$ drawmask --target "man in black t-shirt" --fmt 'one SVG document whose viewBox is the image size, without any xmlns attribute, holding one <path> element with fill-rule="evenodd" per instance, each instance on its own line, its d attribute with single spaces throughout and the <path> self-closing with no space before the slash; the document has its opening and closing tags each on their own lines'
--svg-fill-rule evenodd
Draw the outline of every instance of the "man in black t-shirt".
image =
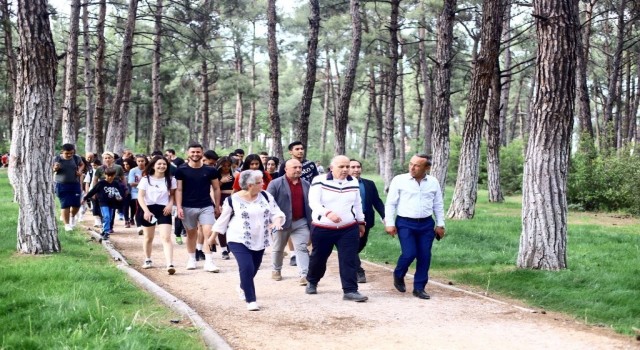
<svg viewBox="0 0 640 350">
<path fill-rule="evenodd" d="M 165 157 L 170 160 L 175 167 L 179 167 L 185 163 L 185 161 L 181 158 L 176 156 L 176 153 L 174 149 L 167 149 L 165 152 Z"/>
<path fill-rule="evenodd" d="M 220 199 L 219 172 L 213 167 L 203 166 L 203 147 L 199 144 L 190 144 L 187 151 L 188 161 L 177 169 L 175 176 L 177 182 L 176 199 L 177 213 L 183 224 L 187 233 L 187 249 L 189 256 L 186 269 L 191 270 L 196 268 L 196 249 L 198 225 L 200 223 L 206 242 L 211 234 L 211 229 L 216 217 L 220 216 Z M 205 244 L 205 260 L 204 269 L 209 272 L 219 272 L 219 268 L 214 264 L 213 255 L 209 247 Z M 213 203 L 210 194 L 212 187 L 215 203 Z"/>
</svg>

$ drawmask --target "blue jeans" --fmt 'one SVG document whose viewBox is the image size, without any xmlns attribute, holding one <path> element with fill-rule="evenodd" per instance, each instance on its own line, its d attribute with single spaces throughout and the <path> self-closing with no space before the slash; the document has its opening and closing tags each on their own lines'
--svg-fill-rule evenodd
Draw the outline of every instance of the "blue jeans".
<svg viewBox="0 0 640 350">
<path fill-rule="evenodd" d="M 238 264 L 241 284 L 240 286 L 244 293 L 246 302 L 248 303 L 256 301 L 256 296 L 254 278 L 258 271 L 262 261 L 264 253 L 264 249 L 257 251 L 251 250 L 243 244 L 234 242 L 228 242 L 228 247 L 233 254 Z"/>
<path fill-rule="evenodd" d="M 111 208 L 107 206 L 100 206 L 102 217 L 103 235 L 108 235 L 112 228 L 112 221 L 115 215 L 115 209 Z"/>
<path fill-rule="evenodd" d="M 338 249 L 338 254 L 339 270 L 342 288 L 344 293 L 358 292 L 357 275 L 357 271 L 359 264 L 358 252 L 359 240 L 359 227 L 357 224 L 346 228 L 338 230 L 329 229 L 312 226 L 311 239 L 313 248 L 310 257 L 307 279 L 309 283 L 316 285 L 326 272 L 326 264 L 334 246 Z"/>
<path fill-rule="evenodd" d="M 414 290 L 424 290 L 428 280 L 428 272 L 430 267 L 432 243 L 435 237 L 435 221 L 431 218 L 420 221 L 397 217 L 396 222 L 397 232 L 401 247 L 401 254 L 397 261 L 397 265 L 394 271 L 394 277 L 399 278 L 403 278 L 406 274 L 411 263 L 416 259 L 416 271 L 414 277 Z"/>
</svg>

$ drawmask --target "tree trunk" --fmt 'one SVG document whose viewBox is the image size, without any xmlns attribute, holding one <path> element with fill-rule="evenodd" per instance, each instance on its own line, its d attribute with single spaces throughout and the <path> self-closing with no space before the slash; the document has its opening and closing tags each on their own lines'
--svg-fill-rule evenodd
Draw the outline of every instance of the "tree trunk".
<svg viewBox="0 0 640 350">
<path fill-rule="evenodd" d="M 388 28 L 390 33 L 390 39 L 388 48 L 389 60 L 389 68 L 387 84 L 387 93 L 388 103 L 385 115 L 383 128 L 384 154 L 384 166 L 382 174 L 385 185 L 385 192 L 388 190 L 390 183 L 394 176 L 393 169 L 396 148 L 394 139 L 395 131 L 395 108 L 397 88 L 399 55 L 398 52 L 399 45 L 398 34 L 399 26 L 398 21 L 400 0 L 391 0 L 391 14 Z"/>
<path fill-rule="evenodd" d="M 8 78 L 7 105 L 7 113 L 10 137 L 11 139 L 11 132 L 13 124 L 13 117 L 14 113 L 13 108 L 16 83 L 16 60 L 13 47 L 12 34 L 13 33 L 11 19 L 11 14 L 8 0 L 0 0 L 0 10 L 2 13 L 1 19 L 3 28 L 6 60 L 6 73 Z"/>
<path fill-rule="evenodd" d="M 317 60 L 318 52 L 317 54 L 318 39 L 320 24 L 320 13 L 319 0 L 309 0 L 310 11 L 309 24 L 309 37 L 307 41 L 306 75 L 303 89 L 299 121 L 297 121 L 297 125 L 295 138 L 303 143 L 304 146 L 307 147 L 308 141 L 308 134 L 309 120 L 312 102 L 316 79 Z"/>
<path fill-rule="evenodd" d="M 355 83 L 356 73 L 360 53 L 362 30 L 362 25 L 360 13 L 360 0 L 350 0 L 350 11 L 352 26 L 352 39 L 348 65 L 345 70 L 344 83 L 340 93 L 337 113 L 334 117 L 335 141 L 335 155 L 346 155 L 346 129 L 348 122 L 348 116 L 351 97 Z"/>
<path fill-rule="evenodd" d="M 99 7 L 98 20 L 96 25 L 97 45 L 96 54 L 95 77 L 96 98 L 94 116 L 94 145 L 93 149 L 99 154 L 103 154 L 105 141 L 104 138 L 104 117 L 106 100 L 105 63 L 105 50 L 106 46 L 104 34 L 106 13 L 106 0 L 99 0 Z"/>
<path fill-rule="evenodd" d="M 243 122 L 244 117 L 243 102 L 243 93 L 240 84 L 236 84 L 236 93 L 235 116 L 235 146 L 240 148 L 242 140 Z M 234 44 L 235 62 L 235 71 L 238 77 L 244 76 L 244 66 L 241 49 L 241 38 L 237 37 Z"/>
<path fill-rule="evenodd" d="M 587 81 L 587 73 L 589 58 L 589 51 L 584 48 L 589 46 L 590 35 L 591 31 L 592 5 L 587 4 L 586 19 L 583 25 L 582 40 L 578 40 L 576 48 L 577 50 L 576 62 L 577 76 L 577 98 L 578 116 L 580 128 L 580 134 L 589 137 L 593 141 L 594 133 L 591 121 L 591 117 L 590 100 Z M 579 9 L 573 12 L 579 14 Z M 574 2 L 575 6 L 578 6 L 578 2 Z M 578 17 L 577 21 L 580 22 Z"/>
<path fill-rule="evenodd" d="M 368 104 L 368 108 L 364 125 L 362 141 L 362 146 L 360 150 L 359 155 L 360 159 L 363 160 L 367 158 L 369 132 L 370 128 L 371 119 L 371 115 L 373 111 L 373 105 L 376 101 L 370 99 Z"/>
<path fill-rule="evenodd" d="M 567 217 L 567 179 L 574 112 L 576 47 L 579 34 L 579 25 L 575 12 L 578 8 L 570 2 L 561 0 L 534 0 L 534 13 L 552 17 L 536 18 L 536 28 L 538 43 L 535 76 L 537 91 L 533 105 L 530 134 L 525 163 L 523 181 L 522 230 L 517 266 L 521 268 L 556 270 L 567 268 L 566 251 Z"/>
<path fill-rule="evenodd" d="M 210 140 L 209 137 L 210 120 L 209 115 L 209 90 L 208 71 L 208 67 L 206 59 L 203 59 L 201 63 L 200 82 L 201 100 L 200 107 L 200 123 L 196 122 L 196 125 L 202 125 L 202 130 L 201 141 L 204 148 L 209 149 Z"/>
<path fill-rule="evenodd" d="M 278 50 L 276 38 L 276 26 L 277 22 L 275 0 L 268 0 L 267 17 L 267 25 L 268 29 L 267 40 L 269 59 L 269 77 L 270 89 L 268 110 L 271 126 L 271 136 L 273 141 L 274 155 L 280 159 L 284 159 L 282 143 L 282 136 L 280 122 L 280 118 L 278 110 L 279 95 L 278 78 Z"/>
<path fill-rule="evenodd" d="M 618 18 L 617 27 L 616 47 L 613 53 L 609 73 L 608 85 L 603 115 L 604 119 L 603 131 L 605 135 L 604 140 L 605 147 L 612 148 L 617 146 L 617 135 L 618 131 L 616 127 L 616 122 L 613 113 L 614 107 L 617 103 L 620 97 L 617 89 L 622 65 L 622 58 L 624 43 L 625 24 L 624 13 L 627 0 L 620 0 L 618 4 L 617 11 Z"/>
<path fill-rule="evenodd" d="M 384 159 L 383 155 L 385 154 L 383 139 L 383 114 L 382 110 L 384 91 L 384 79 L 381 72 L 381 81 L 380 86 L 383 91 L 376 93 L 376 86 L 375 71 L 373 67 L 373 62 L 372 62 L 369 69 L 370 73 L 370 93 L 374 98 L 374 105 L 373 103 L 376 126 L 376 151 L 378 156 L 377 169 L 378 173 L 382 174 L 384 166 Z"/>
<path fill-rule="evenodd" d="M 489 202 L 504 202 L 504 197 L 501 189 L 500 176 L 500 154 L 502 127 L 501 123 L 502 119 L 502 109 L 507 107 L 502 104 L 503 98 L 502 93 L 504 90 L 501 84 L 501 71 L 499 65 L 499 60 L 496 59 L 494 75 L 491 84 L 491 97 L 489 111 L 489 115 L 487 139 L 487 162 L 488 182 Z"/>
<path fill-rule="evenodd" d="M 17 251 L 27 254 L 40 254 L 58 252 L 62 249 L 58 237 L 53 190 L 52 164 L 51 160 L 54 150 L 53 120 L 54 121 L 56 73 L 57 60 L 51 30 L 46 0 L 18 1 L 17 14 L 17 24 L 20 46 L 17 60 L 13 134 L 11 146 L 9 175 L 19 209 L 17 224 Z"/>
<path fill-rule="evenodd" d="M 325 76 L 324 97 L 323 118 L 322 122 L 321 137 L 320 141 L 321 145 L 321 154 L 324 155 L 326 149 L 327 137 L 327 132 L 329 117 L 331 91 L 332 87 L 331 80 L 331 66 L 329 56 L 329 50 L 326 48 Z"/>
<path fill-rule="evenodd" d="M 95 152 L 94 122 L 93 105 L 94 107 L 93 94 L 93 86 L 92 86 L 94 79 L 91 64 L 91 53 L 89 27 L 89 4 L 90 0 L 83 0 L 83 6 L 82 20 L 83 26 L 83 47 L 84 69 L 84 82 L 85 104 L 86 113 L 85 118 L 85 152 Z"/>
<path fill-rule="evenodd" d="M 153 111 L 151 141 L 153 150 L 163 150 L 162 137 L 162 118 L 163 114 L 162 105 L 162 98 L 160 77 L 161 55 L 161 43 L 163 31 L 162 26 L 163 0 L 157 0 L 156 4 L 155 21 L 155 33 L 153 42 L 154 48 L 152 66 L 152 105 Z"/>
<path fill-rule="evenodd" d="M 502 31 L 503 18 L 506 0 L 485 0 L 483 5 L 482 26 L 480 42 L 481 47 L 473 69 L 469 93 L 467 97 L 468 103 L 462 138 L 462 143 L 455 190 L 448 213 L 448 218 L 465 219 L 473 218 L 475 211 L 475 205 L 477 198 L 477 187 L 479 172 L 480 144 L 488 91 L 491 85 L 500 48 L 500 38 Z"/>
<path fill-rule="evenodd" d="M 419 51 L 419 59 L 421 80 L 424 92 L 424 97 L 422 100 L 421 113 L 421 117 L 424 128 L 424 143 L 423 152 L 428 155 L 432 154 L 433 121 L 432 113 L 433 95 L 429 75 L 427 59 L 427 55 L 425 43 L 426 39 L 426 20 L 423 14 L 419 31 L 419 43 L 418 47 Z M 424 7 L 424 3 L 422 1 L 420 5 Z"/>
<path fill-rule="evenodd" d="M 107 149 L 120 154 L 124 148 L 126 133 L 126 120 L 131 92 L 132 62 L 133 40 L 138 0 L 129 0 L 128 15 L 122 45 L 122 49 L 118 71 L 116 88 L 112 105 L 108 131 L 107 130 L 106 145 Z"/>
<path fill-rule="evenodd" d="M 438 23 L 436 53 L 435 96 L 435 110 L 433 114 L 433 131 L 432 140 L 433 150 L 431 174 L 438 180 L 443 193 L 445 189 L 447 172 L 450 153 L 450 139 L 449 134 L 451 74 L 453 53 L 453 27 L 457 4 L 457 0 L 444 0 L 444 6 L 441 14 L 438 19 Z"/>
<path fill-rule="evenodd" d="M 501 89 L 500 94 L 499 114 L 500 134 L 500 142 L 501 146 L 507 146 L 507 119 L 509 108 L 510 91 L 512 78 L 510 75 L 502 78 L 498 77 Z M 505 12 L 503 17 L 504 23 L 503 22 L 502 39 L 503 42 L 509 42 L 511 35 L 511 29 L 510 25 L 511 19 L 511 3 L 507 2 L 505 6 Z M 511 72 L 511 55 L 510 44 L 508 44 L 504 51 L 504 68 L 500 71 Z"/>
<path fill-rule="evenodd" d="M 77 134 L 76 134 L 78 119 L 77 92 L 78 45 L 79 29 L 80 0 L 71 0 L 71 6 L 69 24 L 69 33 L 66 51 L 66 60 L 64 101 L 62 109 L 62 142 L 76 145 L 77 140 Z"/>
<path fill-rule="evenodd" d="M 256 98 L 252 96 L 251 99 L 251 103 L 247 134 L 247 143 L 249 143 L 251 148 L 253 142 L 255 138 L 256 118 L 257 111 L 256 110 Z M 251 43 L 251 79 L 252 91 L 256 91 L 256 67 L 255 56 L 256 28 L 255 21 L 252 22 L 253 28 L 253 39 Z"/>
<path fill-rule="evenodd" d="M 522 91 L 524 84 L 525 75 L 521 74 L 518 84 L 518 88 L 515 101 L 511 119 L 511 123 L 509 128 L 509 132 L 508 143 L 512 142 L 517 136 L 517 131 L 518 121 L 520 118 L 521 110 L 520 105 L 521 101 Z"/>
<path fill-rule="evenodd" d="M 404 49 L 401 49 L 401 56 L 398 61 L 397 68 L 398 66 L 398 80 L 397 78 L 398 85 L 396 89 L 397 90 L 398 106 L 399 135 L 400 143 L 400 148 L 399 152 L 400 164 L 404 165 L 406 160 L 406 119 L 404 101 L 404 92 L 403 94 L 404 86 L 404 72 L 403 65 Z"/>
</svg>

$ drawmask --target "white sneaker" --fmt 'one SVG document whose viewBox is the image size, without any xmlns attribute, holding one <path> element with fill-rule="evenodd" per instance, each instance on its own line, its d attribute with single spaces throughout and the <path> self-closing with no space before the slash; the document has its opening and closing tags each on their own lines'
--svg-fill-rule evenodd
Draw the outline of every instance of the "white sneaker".
<svg viewBox="0 0 640 350">
<path fill-rule="evenodd" d="M 189 259 L 186 265 L 186 269 L 189 270 L 195 270 L 196 268 L 196 260 L 193 258 L 189 258 Z"/>
<path fill-rule="evenodd" d="M 68 232 L 73 230 L 73 226 L 70 224 L 65 224 L 65 231 L 67 231 Z"/>
<path fill-rule="evenodd" d="M 69 224 L 72 228 L 75 227 L 75 226 L 77 222 L 77 217 L 75 216 L 70 216 L 69 223 Z"/>
<path fill-rule="evenodd" d="M 215 264 L 213 261 L 205 261 L 204 268 L 205 271 L 209 272 L 218 273 L 220 270 Z"/>
<path fill-rule="evenodd" d="M 63 214 L 60 214 L 60 221 L 64 222 L 64 219 Z"/>
<path fill-rule="evenodd" d="M 239 285 L 238 287 L 237 285 L 236 290 L 238 294 L 239 299 L 244 301 L 245 300 L 246 300 L 245 294 L 243 290 Z"/>
<path fill-rule="evenodd" d="M 143 269 L 148 269 L 152 268 L 152 261 L 150 260 L 145 260 L 144 264 L 142 266 Z"/>
<path fill-rule="evenodd" d="M 260 309 L 257 303 L 258 302 L 249 302 L 251 303 L 247 303 L 247 310 L 250 311 L 259 311 Z"/>
<path fill-rule="evenodd" d="M 94 220 L 94 227 L 101 227 L 102 225 L 101 219 L 98 217 L 97 216 Z"/>
</svg>

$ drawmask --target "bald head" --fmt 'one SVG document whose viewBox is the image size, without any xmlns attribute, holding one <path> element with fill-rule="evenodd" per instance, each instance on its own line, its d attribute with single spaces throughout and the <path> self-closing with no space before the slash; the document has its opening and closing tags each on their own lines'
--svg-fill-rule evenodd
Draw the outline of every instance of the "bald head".
<svg viewBox="0 0 640 350">
<path fill-rule="evenodd" d="M 350 159 L 343 155 L 338 155 L 331 160 L 330 167 L 334 179 L 344 179 L 348 176 L 349 172 Z"/>
<path fill-rule="evenodd" d="M 295 180 L 299 179 L 302 173 L 302 166 L 301 162 L 294 158 L 293 158 L 285 162 L 285 176 L 290 179 Z"/>
</svg>

